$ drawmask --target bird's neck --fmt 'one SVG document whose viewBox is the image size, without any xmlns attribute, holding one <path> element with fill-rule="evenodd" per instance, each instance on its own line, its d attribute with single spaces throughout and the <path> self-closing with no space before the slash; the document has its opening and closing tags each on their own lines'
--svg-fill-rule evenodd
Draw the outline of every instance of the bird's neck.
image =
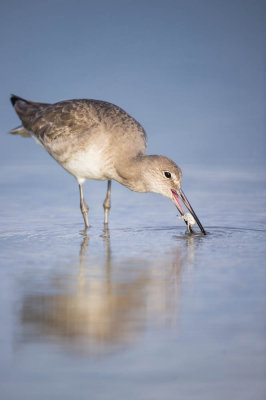
<svg viewBox="0 0 266 400">
<path fill-rule="evenodd" d="M 153 192 L 152 184 L 153 180 L 151 179 L 152 171 L 152 166 L 154 159 L 159 156 L 149 155 L 139 155 L 136 157 L 122 160 L 122 161 L 117 169 L 118 177 L 117 181 L 127 187 L 131 190 L 138 192 Z"/>
</svg>

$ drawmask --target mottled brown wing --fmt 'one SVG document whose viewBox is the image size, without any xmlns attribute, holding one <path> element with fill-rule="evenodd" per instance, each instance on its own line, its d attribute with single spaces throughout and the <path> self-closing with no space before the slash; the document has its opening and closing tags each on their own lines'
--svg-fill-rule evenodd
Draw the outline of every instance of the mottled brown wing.
<svg viewBox="0 0 266 400">
<path fill-rule="evenodd" d="M 22 99 L 15 102 L 15 108 L 26 129 L 32 132 L 45 147 L 55 140 L 63 137 L 65 141 L 69 139 L 80 139 L 99 127 L 107 133 L 111 135 L 120 132 L 121 136 L 126 136 L 133 141 L 137 138 L 142 138 L 143 143 L 146 143 L 146 134 L 142 126 L 132 117 L 119 107 L 111 103 L 97 100 L 89 100 L 85 99 L 64 101 L 53 104 L 34 103 Z"/>
<path fill-rule="evenodd" d="M 95 114 L 92 108 L 82 101 L 76 100 L 69 101 L 64 101 L 53 104 L 45 104 L 20 101 L 16 101 L 15 108 L 25 128 L 30 131 L 44 144 L 52 141 L 58 138 L 63 134 L 65 138 L 68 136 L 76 135 L 78 136 L 86 131 L 88 132 L 91 128 L 99 123 Z"/>
</svg>

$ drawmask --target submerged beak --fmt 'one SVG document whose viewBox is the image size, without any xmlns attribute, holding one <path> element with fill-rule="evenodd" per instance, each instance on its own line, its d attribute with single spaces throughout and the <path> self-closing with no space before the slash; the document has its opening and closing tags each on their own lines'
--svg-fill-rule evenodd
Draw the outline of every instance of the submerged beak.
<svg viewBox="0 0 266 400">
<path fill-rule="evenodd" d="M 192 215 L 197 223 L 201 231 L 204 235 L 206 235 L 206 231 L 204 229 L 197 216 L 187 198 L 182 190 L 180 189 L 178 193 L 174 190 L 172 188 L 173 199 L 174 197 L 174 203 L 182 216 L 184 215 L 184 212 L 180 199 L 181 198 L 184 204 L 189 211 Z"/>
</svg>

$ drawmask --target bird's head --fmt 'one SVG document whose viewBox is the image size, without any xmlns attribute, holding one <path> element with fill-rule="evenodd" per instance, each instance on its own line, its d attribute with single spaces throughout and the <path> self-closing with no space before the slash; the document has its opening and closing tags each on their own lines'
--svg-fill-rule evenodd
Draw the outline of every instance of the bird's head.
<svg viewBox="0 0 266 400">
<path fill-rule="evenodd" d="M 148 165 L 146 166 L 148 167 L 146 183 L 148 187 L 148 191 L 160 194 L 170 199 L 183 217 L 184 213 L 181 200 L 186 207 L 193 216 L 197 223 L 203 234 L 207 234 L 206 233 L 197 216 L 192 207 L 181 188 L 182 171 L 175 163 L 175 162 L 168 158 L 163 156 L 147 156 Z"/>
</svg>

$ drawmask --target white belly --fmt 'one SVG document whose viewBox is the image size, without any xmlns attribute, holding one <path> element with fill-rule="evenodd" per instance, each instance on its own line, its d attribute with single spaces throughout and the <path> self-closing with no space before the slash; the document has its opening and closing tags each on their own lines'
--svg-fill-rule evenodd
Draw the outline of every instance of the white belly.
<svg viewBox="0 0 266 400">
<path fill-rule="evenodd" d="M 82 151 L 74 153 L 68 160 L 61 164 L 69 173 L 76 177 L 79 181 L 83 181 L 87 179 L 103 180 L 112 179 L 112 175 L 113 167 L 110 157 L 109 159 L 104 149 L 99 149 L 98 146 L 90 146 L 86 151 Z"/>
</svg>

